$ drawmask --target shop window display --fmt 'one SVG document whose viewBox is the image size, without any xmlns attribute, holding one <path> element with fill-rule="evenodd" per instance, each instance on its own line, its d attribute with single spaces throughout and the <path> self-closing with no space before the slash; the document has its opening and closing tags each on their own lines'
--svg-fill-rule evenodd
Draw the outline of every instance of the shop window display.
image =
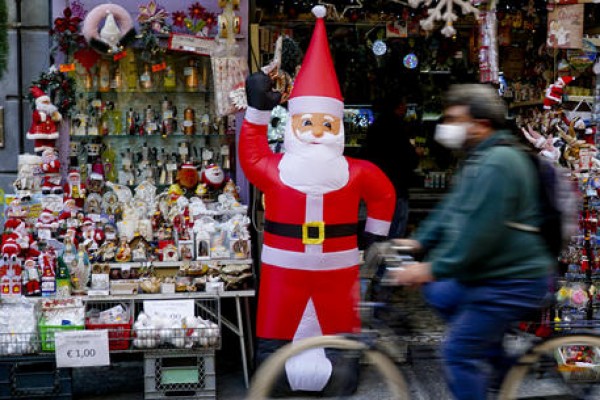
<svg viewBox="0 0 600 400">
<path fill-rule="evenodd" d="M 33 141 L 36 153 L 19 156 L 19 176 L 7 201 L 0 259 L 0 314 L 19 321 L 26 308 L 27 327 L 22 327 L 23 344 L 9 345 L 15 326 L 0 325 L 0 354 L 21 354 L 36 351 L 54 351 L 54 331 L 77 329 L 109 329 L 110 350 L 140 350 L 163 348 L 202 354 L 198 362 L 208 362 L 220 344 L 221 326 L 220 297 L 244 298 L 254 296 L 254 270 L 251 259 L 248 209 L 240 200 L 235 159 L 235 113 L 244 108 L 243 82 L 247 70 L 245 57 L 240 56 L 240 1 L 177 2 L 166 9 L 154 1 L 109 3 L 54 0 L 52 67 L 30 83 L 33 122 L 23 134 Z M 146 300 L 190 299 L 192 312 L 176 321 L 168 317 L 141 312 L 143 293 Z M 43 320 L 30 305 L 42 301 Z M 202 388 L 198 387 L 197 395 L 213 395 Z M 153 393 L 162 393 L 160 388 L 146 388 Z M 195 246 L 201 238 L 204 247 Z"/>
</svg>

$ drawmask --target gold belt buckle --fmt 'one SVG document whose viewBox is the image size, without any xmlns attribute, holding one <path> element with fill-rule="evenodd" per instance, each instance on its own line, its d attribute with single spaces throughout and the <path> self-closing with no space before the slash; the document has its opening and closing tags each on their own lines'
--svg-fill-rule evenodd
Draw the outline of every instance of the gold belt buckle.
<svg viewBox="0 0 600 400">
<path fill-rule="evenodd" d="M 302 243 L 305 244 L 315 245 L 322 244 L 325 238 L 325 230 L 324 232 L 325 224 L 323 221 L 313 221 L 307 222 L 302 224 Z M 318 228 L 318 234 L 317 238 L 309 236 L 309 228 Z"/>
</svg>

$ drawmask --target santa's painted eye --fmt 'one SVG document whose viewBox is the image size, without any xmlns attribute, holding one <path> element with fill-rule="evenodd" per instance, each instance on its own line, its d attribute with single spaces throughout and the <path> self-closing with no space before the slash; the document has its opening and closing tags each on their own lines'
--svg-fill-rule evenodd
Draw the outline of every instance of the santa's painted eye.
<svg viewBox="0 0 600 400">
<path fill-rule="evenodd" d="M 307 126 L 311 126 L 313 125 L 311 120 L 303 120 L 302 122 L 302 126 L 306 127 Z"/>
<path fill-rule="evenodd" d="M 330 131 L 332 128 L 332 124 L 329 122 L 325 122 L 324 121 L 323 126 L 329 129 Z"/>
</svg>

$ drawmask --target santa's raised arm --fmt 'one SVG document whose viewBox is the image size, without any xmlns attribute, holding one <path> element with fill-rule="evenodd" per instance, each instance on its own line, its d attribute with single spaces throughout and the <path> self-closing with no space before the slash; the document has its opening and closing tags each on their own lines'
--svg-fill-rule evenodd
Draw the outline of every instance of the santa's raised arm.
<svg viewBox="0 0 600 400">
<path fill-rule="evenodd" d="M 286 342 L 318 335 L 352 332 L 361 328 L 357 310 L 359 296 L 358 273 L 359 253 L 357 242 L 358 211 L 361 198 L 366 202 L 368 214 L 366 231 L 383 238 L 387 236 L 395 204 L 394 188 L 382 171 L 372 163 L 343 156 L 344 147 L 343 102 L 330 52 L 324 23 L 325 9 L 318 5 L 313 11 L 317 17 L 315 30 L 289 100 L 289 114 L 284 141 L 285 154 L 274 154 L 267 144 L 267 128 L 272 108 L 278 104 L 280 95 L 272 90 L 272 82 L 262 71 L 252 75 L 247 79 L 248 108 L 241 131 L 239 157 L 244 172 L 250 181 L 265 194 L 265 229 L 262 249 L 257 319 L 258 359 L 263 359 Z M 286 362 L 287 383 L 292 390 L 325 391 L 336 385 L 330 379 L 335 368 L 349 368 L 351 373 L 356 373 L 358 365 L 330 358 L 321 349 L 300 354 Z"/>
</svg>

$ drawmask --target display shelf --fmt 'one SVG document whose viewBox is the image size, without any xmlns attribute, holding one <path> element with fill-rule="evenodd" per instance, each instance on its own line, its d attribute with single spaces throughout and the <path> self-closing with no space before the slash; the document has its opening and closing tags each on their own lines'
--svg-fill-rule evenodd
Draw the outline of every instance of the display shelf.
<svg viewBox="0 0 600 400">
<path fill-rule="evenodd" d="M 539 100 L 524 101 L 518 102 L 514 102 L 509 104 L 509 108 L 529 107 L 530 106 L 538 106 L 543 104 L 543 100 L 539 99 Z"/>
<path fill-rule="evenodd" d="M 98 264 L 102 264 L 109 265 L 110 268 L 140 268 L 144 267 L 163 268 L 175 268 L 187 265 L 202 263 L 232 264 L 252 264 L 252 259 L 208 259 L 206 260 L 175 261 L 163 261 L 141 262 L 106 263 L 95 263 Z"/>
<path fill-rule="evenodd" d="M 94 90 L 88 91 L 79 91 L 78 93 L 85 95 L 108 95 L 112 94 L 117 95 L 128 95 L 151 94 L 166 94 L 164 95 L 173 94 L 214 94 L 214 90 L 209 89 L 203 90 L 193 90 L 185 89 L 179 90 L 175 89 L 169 90 L 151 90 L 137 89 L 133 90 L 126 90 L 116 91 L 117 90 L 105 91 Z"/>
<path fill-rule="evenodd" d="M 166 140 L 180 138 L 182 139 L 187 138 L 194 139 L 198 138 L 229 137 L 234 137 L 234 135 L 228 134 L 220 134 L 216 133 L 210 134 L 200 134 L 188 135 L 180 133 L 175 134 L 169 134 L 165 136 L 159 134 L 153 135 L 132 135 L 120 134 L 98 135 L 70 135 L 71 140 L 75 140 L 80 141 L 88 139 L 109 140 L 125 140 L 130 139 L 130 140 L 153 139 L 162 139 Z"/>
<path fill-rule="evenodd" d="M 592 103 L 594 102 L 594 97 L 592 96 L 583 96 L 569 95 L 565 95 L 564 97 L 564 101 L 567 102 L 578 102 L 582 101 Z"/>
<path fill-rule="evenodd" d="M 135 301 L 150 300 L 171 300 L 194 299 L 221 298 L 233 298 L 254 297 L 257 292 L 253 289 L 249 289 L 247 290 L 238 290 L 214 292 L 187 292 L 165 293 L 160 293 L 150 294 L 146 293 L 121 295 L 90 295 L 80 296 L 83 301 L 100 301 L 104 300 L 108 301 L 131 300 Z"/>
</svg>

